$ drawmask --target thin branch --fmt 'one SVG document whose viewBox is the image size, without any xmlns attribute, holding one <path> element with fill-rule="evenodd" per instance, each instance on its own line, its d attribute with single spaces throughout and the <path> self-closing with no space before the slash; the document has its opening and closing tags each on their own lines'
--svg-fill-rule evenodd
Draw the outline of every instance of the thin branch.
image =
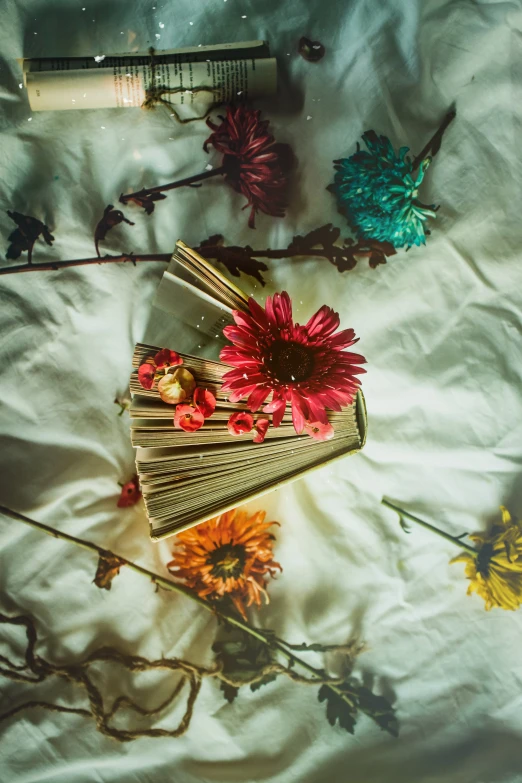
<svg viewBox="0 0 522 783">
<path fill-rule="evenodd" d="M 440 148 L 443 134 L 449 125 L 456 116 L 456 111 L 453 107 L 447 113 L 443 119 L 437 131 L 433 135 L 425 146 L 413 161 L 413 172 L 417 169 L 421 163 L 427 156 L 429 154 L 435 155 Z"/>
<path fill-rule="evenodd" d="M 107 255 L 101 258 L 96 257 L 72 260 L 49 262 L 36 264 L 32 263 L 0 268 L 0 276 L 3 275 L 39 271 L 55 271 L 66 268 L 76 266 L 113 263 L 123 263 L 130 262 L 134 264 L 141 262 L 161 262 L 168 263 L 172 257 L 172 253 L 168 254 L 142 254 L 138 255 L 124 254 L 113 256 Z"/>
<path fill-rule="evenodd" d="M 465 543 L 459 538 L 455 537 L 435 526 L 415 516 L 383 498 L 380 502 L 385 506 L 396 512 L 400 517 L 404 517 L 427 529 L 441 537 L 451 542 L 460 548 L 465 549 L 476 557 L 478 552 L 474 547 Z"/>
<path fill-rule="evenodd" d="M 100 557 L 111 555 L 121 560 L 122 564 L 146 577 L 153 583 L 165 589 L 182 594 L 225 622 L 238 628 L 256 639 L 268 647 L 277 649 L 292 665 L 299 665 L 313 675 L 317 682 L 332 690 L 338 696 L 353 708 L 357 703 L 357 696 L 346 692 L 346 685 L 340 687 L 335 680 L 331 682 L 323 669 L 318 669 L 304 661 L 286 648 L 282 642 L 267 635 L 260 629 L 255 628 L 239 618 L 219 610 L 214 606 L 188 588 L 182 585 L 148 570 L 137 564 L 100 547 L 92 542 L 78 538 L 37 521 L 7 507 L 0 505 L 0 512 L 6 516 L 29 525 L 56 538 L 62 539 L 77 546 L 95 553 Z"/>
<path fill-rule="evenodd" d="M 262 258 L 274 260 L 290 259 L 305 260 L 316 258 L 328 260 L 341 272 L 353 269 L 357 262 L 357 257 L 367 257 L 374 268 L 396 252 L 390 244 L 367 240 L 361 240 L 351 244 L 346 240 L 343 246 L 334 244 L 341 231 L 327 224 L 303 237 L 294 237 L 287 248 L 277 249 L 268 248 L 257 250 L 250 247 L 228 246 L 222 244 L 222 237 L 214 237 L 193 248 L 208 260 L 214 260 L 222 263 L 234 276 L 242 271 L 255 277 L 262 282 L 258 271 L 265 269 L 264 265 L 256 264 L 255 259 Z M 112 263 L 169 262 L 173 254 L 133 254 L 107 255 L 101 258 L 96 257 L 34 264 L 30 263 L 0 268 L 0 275 L 42 271 L 56 271 L 60 269 L 77 266 Z M 314 237 L 308 241 L 308 237 Z"/>
<path fill-rule="evenodd" d="M 189 186 L 215 176 L 224 174 L 226 170 L 224 166 L 205 171 L 168 184 L 144 189 L 128 194 L 122 194 L 119 199 L 121 203 L 126 204 L 131 201 L 141 200 L 155 194 L 161 193 L 186 186 Z"/>
</svg>

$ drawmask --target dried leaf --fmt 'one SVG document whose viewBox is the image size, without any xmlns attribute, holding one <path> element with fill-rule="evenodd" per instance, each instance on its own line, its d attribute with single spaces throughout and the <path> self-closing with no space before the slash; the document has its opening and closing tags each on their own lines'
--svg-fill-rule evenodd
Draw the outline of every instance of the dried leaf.
<svg viewBox="0 0 522 783">
<path fill-rule="evenodd" d="M 320 688 L 318 694 L 318 698 L 320 702 L 326 701 L 327 705 L 326 714 L 329 723 L 333 726 L 338 722 L 340 727 L 353 734 L 355 729 L 357 713 L 357 707 L 355 703 L 350 704 L 347 696 L 346 698 L 332 690 L 329 686 L 323 684 Z"/>
<path fill-rule="evenodd" d="M 254 692 L 263 686 L 272 682 L 277 678 L 277 674 L 273 673 L 271 674 L 267 674 L 262 678 L 251 684 L 250 687 L 251 691 Z"/>
<path fill-rule="evenodd" d="M 248 685 L 252 679 L 273 662 L 271 648 L 247 634 L 235 631 L 232 638 L 215 641 L 212 647 L 213 652 L 215 652 L 217 661 L 222 664 L 222 671 L 236 682 L 243 682 Z M 250 684 L 250 689 L 254 691 L 276 679 L 277 673 L 267 672 L 262 678 Z M 230 686 L 226 689 L 223 684 L 221 688 L 227 701 L 231 701 L 237 696 L 237 686 Z M 232 691 L 232 687 L 236 687 L 236 693 Z"/>
<path fill-rule="evenodd" d="M 32 255 L 33 247 L 37 239 L 41 236 L 46 243 L 51 247 L 54 238 L 49 229 L 45 224 L 36 218 L 24 215 L 15 211 L 6 210 L 8 215 L 19 227 L 12 231 L 8 238 L 11 243 L 6 253 L 6 258 L 11 259 L 18 259 L 23 252 L 28 252 L 28 263 L 32 264 Z"/>
<path fill-rule="evenodd" d="M 319 701 L 327 701 L 326 715 L 329 722 L 333 727 L 337 721 L 340 727 L 353 735 L 359 710 L 371 717 L 381 728 L 397 738 L 398 734 L 398 726 L 394 709 L 384 697 L 375 695 L 371 690 L 358 684 L 351 679 L 335 687 L 342 692 L 340 694 L 327 685 L 322 684 L 318 694 Z"/>
<path fill-rule="evenodd" d="M 100 555 L 96 573 L 94 580 L 93 579 L 95 585 L 100 588 L 110 590 L 111 588 L 112 581 L 119 573 L 121 566 L 125 565 L 126 561 L 108 551 Z"/>
<path fill-rule="evenodd" d="M 230 703 L 234 701 L 237 696 L 239 692 L 239 688 L 231 685 L 221 680 L 220 683 L 220 688 L 223 693 L 225 699 Z"/>
<path fill-rule="evenodd" d="M 409 534 L 412 532 L 410 527 L 407 524 L 405 520 L 402 515 L 399 515 L 399 523 L 401 528 L 405 533 Z"/>
<path fill-rule="evenodd" d="M 305 37 L 301 37 L 298 46 L 298 52 L 306 61 L 314 63 L 319 61 L 325 56 L 325 47 L 320 42 L 311 40 Z"/>
<path fill-rule="evenodd" d="M 95 246 L 98 257 L 100 257 L 99 246 L 99 242 L 105 239 L 108 232 L 113 228 L 123 222 L 124 222 L 130 225 L 136 225 L 126 218 L 120 210 L 115 210 L 112 205 L 108 205 L 105 209 L 102 217 L 95 228 L 94 239 Z"/>
<path fill-rule="evenodd" d="M 121 194 L 119 201 L 123 204 L 127 204 L 130 202 L 134 202 L 137 206 L 142 207 L 149 216 L 155 210 L 155 202 L 166 199 L 167 196 L 159 192 L 150 191 L 146 189 L 142 189 L 141 191 L 128 195 Z"/>
<path fill-rule="evenodd" d="M 363 686 L 359 686 L 356 691 L 358 699 L 358 704 L 360 709 L 374 720 L 381 728 L 395 737 L 399 737 L 398 724 L 393 707 L 389 703 L 383 696 L 378 696 L 369 689 Z"/>
<path fill-rule="evenodd" d="M 227 270 L 234 276 L 239 277 L 241 273 L 248 275 L 254 278 L 264 287 L 265 282 L 261 274 L 262 270 L 267 272 L 268 268 L 266 264 L 252 257 L 252 248 L 248 246 L 244 247 L 234 246 L 227 247 L 223 246 L 223 237 L 220 235 L 213 235 L 203 242 L 197 250 L 203 257 L 215 259 L 226 267 Z"/>
<path fill-rule="evenodd" d="M 337 250 L 335 243 L 338 239 L 340 235 L 340 230 L 329 223 L 311 231 L 304 236 L 294 236 L 293 240 L 288 247 L 288 250 L 295 254 L 299 252 L 309 252 L 319 246 L 325 250 L 331 249 Z"/>
</svg>

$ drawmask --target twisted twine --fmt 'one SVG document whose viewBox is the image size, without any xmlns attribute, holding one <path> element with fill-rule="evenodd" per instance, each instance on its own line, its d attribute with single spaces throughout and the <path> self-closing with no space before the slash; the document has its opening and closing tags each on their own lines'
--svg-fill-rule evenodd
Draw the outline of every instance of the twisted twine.
<svg viewBox="0 0 522 783">
<path fill-rule="evenodd" d="M 212 110 L 218 103 L 213 101 L 204 115 L 187 118 L 182 118 L 177 112 L 172 102 L 162 96 L 189 92 L 193 94 L 203 92 L 214 94 L 214 89 L 207 86 L 197 86 L 189 90 L 184 87 L 180 87 L 168 88 L 162 85 L 156 85 L 156 66 L 155 51 L 153 47 L 150 47 L 149 52 L 150 58 L 151 80 L 150 86 L 145 91 L 145 98 L 140 108 L 147 110 L 153 110 L 157 104 L 161 104 L 170 110 L 171 114 L 175 118 L 178 123 L 183 124 L 206 119 Z"/>
<path fill-rule="evenodd" d="M 324 684 L 336 685 L 342 682 L 343 678 L 301 676 L 278 662 L 271 662 L 258 669 L 253 675 L 246 674 L 238 679 L 223 671 L 221 662 L 207 668 L 179 658 L 164 658 L 153 660 L 134 655 L 128 655 L 110 646 L 102 647 L 90 654 L 82 661 L 70 664 L 54 664 L 35 654 L 35 648 L 38 640 L 34 620 L 28 615 L 10 617 L 0 613 L 0 623 L 24 627 L 27 638 L 24 664 L 16 664 L 0 654 L 0 675 L 17 682 L 32 684 L 40 683 L 53 676 L 58 676 L 70 683 L 85 689 L 90 708 L 70 707 L 41 700 L 30 700 L 14 707 L 0 715 L 0 723 L 27 709 L 42 708 L 52 712 L 68 713 L 93 718 L 98 731 L 120 742 L 127 742 L 142 737 L 179 737 L 187 731 L 193 715 L 194 706 L 204 677 L 216 678 L 236 688 L 257 683 L 269 674 L 284 674 L 294 682 L 316 686 Z M 181 673 L 181 678 L 169 696 L 155 707 L 148 709 L 124 695 L 117 697 L 110 707 L 105 705 L 101 689 L 95 685 L 89 673 L 89 668 L 93 663 L 114 663 L 133 673 L 156 670 L 164 670 Z M 179 695 L 185 684 L 189 686 L 184 715 L 174 729 L 156 728 L 146 728 L 124 729 L 116 727 L 111 722 L 121 708 L 125 707 L 143 717 L 153 717 L 164 711 Z"/>
</svg>

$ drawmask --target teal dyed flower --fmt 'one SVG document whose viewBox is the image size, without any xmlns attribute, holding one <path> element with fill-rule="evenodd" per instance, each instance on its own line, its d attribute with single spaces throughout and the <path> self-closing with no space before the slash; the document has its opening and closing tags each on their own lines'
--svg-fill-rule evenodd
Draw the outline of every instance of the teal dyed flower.
<svg viewBox="0 0 522 783">
<path fill-rule="evenodd" d="M 390 140 L 385 136 L 379 136 L 373 131 L 366 131 L 362 137 L 368 151 L 362 150 L 357 143 L 357 152 L 350 157 L 334 161 L 336 172 L 334 183 L 328 187 L 336 196 L 340 210 L 346 217 L 352 229 L 359 239 L 369 239 L 391 243 L 395 248 L 424 244 L 426 235 L 430 233 L 424 226 L 428 218 L 436 216 L 434 205 L 424 205 L 418 199 L 418 190 L 432 158 L 428 156 L 420 163 L 417 175 L 413 170 L 413 162 L 408 155 L 409 147 L 401 147 L 396 155 Z"/>
</svg>

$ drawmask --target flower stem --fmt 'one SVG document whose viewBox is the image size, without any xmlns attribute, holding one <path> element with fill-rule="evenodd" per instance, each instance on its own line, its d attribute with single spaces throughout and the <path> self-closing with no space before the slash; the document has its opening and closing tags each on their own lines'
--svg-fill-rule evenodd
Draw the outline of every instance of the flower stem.
<svg viewBox="0 0 522 783">
<path fill-rule="evenodd" d="M 396 512 L 400 517 L 404 517 L 418 524 L 445 539 L 451 542 L 457 546 L 466 550 L 475 556 L 478 554 L 477 550 L 473 547 L 463 542 L 458 538 L 451 535 L 429 523 L 415 516 L 390 502 L 385 497 L 380 502 L 385 506 Z"/>
<path fill-rule="evenodd" d="M 373 257 L 375 253 L 381 253 L 384 264 L 385 256 L 395 254 L 394 249 L 386 243 L 380 243 L 361 240 L 354 244 L 342 246 L 335 244 L 336 235 L 331 238 L 331 224 L 311 232 L 314 238 L 307 243 L 305 236 L 297 245 L 294 240 L 285 248 L 267 248 L 256 250 L 248 246 L 229 246 L 221 244 L 221 240 L 215 244 L 210 244 L 208 240 L 193 248 L 206 259 L 218 261 L 230 270 L 232 274 L 237 274 L 238 269 L 259 279 L 258 265 L 255 259 L 264 258 L 274 260 L 287 259 L 306 260 L 312 258 L 321 258 L 327 260 L 341 272 L 354 268 L 357 256 Z M 171 253 L 166 254 L 123 254 L 119 255 L 50 262 L 37 264 L 29 263 L 1 268 L 0 275 L 41 271 L 56 271 L 67 267 L 108 263 L 169 262 L 171 258 Z M 323 232 L 323 238 L 317 241 L 320 247 L 315 246 L 318 232 Z"/>
<path fill-rule="evenodd" d="M 429 153 L 435 155 L 440 148 L 442 137 L 446 129 L 456 116 L 456 112 L 454 108 L 447 112 L 447 113 L 443 119 L 440 126 L 422 150 L 416 157 L 413 162 L 413 172 L 417 169 L 422 161 L 426 158 Z"/>
<path fill-rule="evenodd" d="M 160 193 L 171 190 L 190 185 L 225 173 L 226 167 L 222 166 L 217 168 L 202 172 L 168 184 L 145 189 L 129 194 L 122 195 L 119 200 L 124 204 L 138 196 L 143 197 L 155 193 Z"/>
<path fill-rule="evenodd" d="M 134 264 L 140 262 L 161 262 L 168 263 L 172 257 L 172 253 L 166 254 L 142 254 L 138 255 L 126 254 L 115 256 L 98 257 L 42 263 L 30 263 L 5 267 L 0 269 L 0 276 L 9 274 L 42 271 L 55 271 L 66 268 L 76 266 L 115 263 L 121 263 L 130 262 Z"/>
<path fill-rule="evenodd" d="M 183 585 L 161 576 L 123 557 L 102 548 L 92 542 L 71 535 L 44 524 L 0 504 L 0 512 L 6 516 L 25 523 L 51 536 L 64 540 L 77 546 L 95 553 L 99 556 L 110 554 L 121 560 L 123 565 L 146 577 L 153 583 L 165 589 L 182 594 L 229 624 L 235 626 L 269 647 L 275 647 L 291 662 L 299 665 L 311 673 L 318 679 L 324 682 L 325 672 L 310 665 L 286 649 L 280 641 L 274 641 L 266 637 L 262 631 L 255 628 L 239 618 L 216 609 L 213 605 Z M 345 692 L 333 685 L 328 685 L 340 696 L 346 695 Z"/>
</svg>

